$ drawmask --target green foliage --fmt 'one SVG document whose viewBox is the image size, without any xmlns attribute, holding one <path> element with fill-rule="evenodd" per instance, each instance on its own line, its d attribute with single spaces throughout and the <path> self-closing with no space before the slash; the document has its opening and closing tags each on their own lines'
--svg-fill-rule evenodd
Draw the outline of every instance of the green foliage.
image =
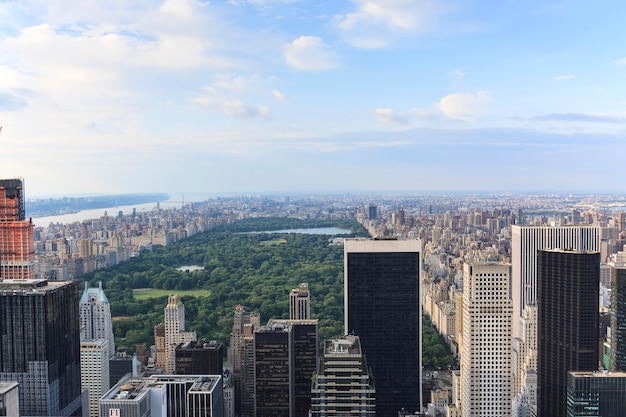
<svg viewBox="0 0 626 417">
<path fill-rule="evenodd" d="M 319 322 L 320 340 L 343 335 L 343 247 L 329 244 L 330 235 L 260 233 L 250 234 L 245 232 L 316 227 L 339 227 L 352 230 L 351 236 L 367 236 L 367 231 L 355 222 L 341 221 L 337 222 L 280 218 L 256 218 L 225 225 L 165 247 L 157 247 L 116 266 L 84 275 L 80 278 L 94 286 L 102 280 L 114 316 L 130 317 L 114 321 L 114 333 L 117 337 L 116 345 L 132 351 L 136 343 L 153 343 L 153 327 L 162 321 L 167 296 L 144 299 L 134 298 L 133 289 L 146 288 L 160 289 L 172 294 L 180 293 L 186 310 L 186 329 L 196 331 L 201 338 L 218 340 L 228 345 L 235 305 L 241 304 L 252 310 L 260 312 L 263 323 L 271 318 L 288 318 L 289 304 L 288 292 L 302 282 L 308 282 L 312 297 L 312 314 Z M 184 265 L 198 265 L 204 268 L 192 271 L 179 271 L 175 269 Z M 195 289 L 209 290 L 200 293 L 188 292 Z"/>
<path fill-rule="evenodd" d="M 449 347 L 441 334 L 436 330 L 428 317 L 423 315 L 422 320 L 422 353 L 423 367 L 427 369 L 443 369 L 454 368 L 456 364 Z"/>
</svg>

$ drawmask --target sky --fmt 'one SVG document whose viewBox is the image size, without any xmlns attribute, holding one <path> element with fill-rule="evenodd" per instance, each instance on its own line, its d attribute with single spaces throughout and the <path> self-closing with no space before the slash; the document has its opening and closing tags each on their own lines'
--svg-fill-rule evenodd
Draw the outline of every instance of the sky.
<svg viewBox="0 0 626 417">
<path fill-rule="evenodd" d="M 550 191 L 623 193 L 626 142 L 626 3 L 622 0 L 591 1 L 509 0 L 221 0 L 0 0 L 0 178 L 24 178 L 27 196 L 156 192 L 179 193 L 237 193 L 409 191 Z"/>
</svg>

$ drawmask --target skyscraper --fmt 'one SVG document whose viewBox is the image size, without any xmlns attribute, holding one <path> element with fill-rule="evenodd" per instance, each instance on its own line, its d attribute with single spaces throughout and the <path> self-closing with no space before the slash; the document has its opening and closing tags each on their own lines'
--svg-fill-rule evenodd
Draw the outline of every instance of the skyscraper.
<svg viewBox="0 0 626 417">
<path fill-rule="evenodd" d="M 0 328 L 2 336 L 0 343 L 0 381 L 19 381 L 20 414 L 27 416 L 69 416 L 81 411 L 80 343 L 78 301 L 78 282 L 72 281 L 21 280 L 16 281 L 2 280 L 0 284 Z"/>
<path fill-rule="evenodd" d="M 109 390 L 109 370 L 108 341 L 103 339 L 82 341 L 80 348 L 81 376 L 81 384 L 83 389 L 87 390 L 88 394 L 89 410 L 89 417 L 99 417 L 99 400 L 101 396 Z"/>
<path fill-rule="evenodd" d="M 317 372 L 313 379 L 312 400 L 311 408 L 313 417 L 354 416 L 371 417 L 376 415 L 375 402 L 375 388 L 373 379 L 370 374 L 365 357 L 362 352 L 358 336 L 349 335 L 344 338 L 325 341 L 323 356 L 320 360 Z"/>
<path fill-rule="evenodd" d="M 538 383 L 537 406 L 538 415 L 542 417 L 563 417 L 566 413 L 567 373 L 571 371 L 594 371 L 598 369 L 599 352 L 598 334 L 599 318 L 599 297 L 600 253 L 594 252 L 551 250 L 539 250 L 537 258 L 537 296 L 538 348 L 537 367 Z"/>
<path fill-rule="evenodd" d="M 462 392 L 461 410 L 464 417 L 480 416 L 505 417 L 511 415 L 512 385 L 511 356 L 512 323 L 513 309 L 510 294 L 510 266 L 501 264 L 475 264 L 464 264 L 463 315 L 464 316 L 461 364 Z"/>
<path fill-rule="evenodd" d="M 307 417 L 311 406 L 311 379 L 316 370 L 317 350 L 317 320 L 270 320 L 267 325 L 254 331 L 254 390 L 255 416 L 296 417 Z"/>
<path fill-rule="evenodd" d="M 223 344 L 216 341 L 209 341 L 201 340 L 199 341 L 189 341 L 179 344 L 175 350 L 175 366 L 176 374 L 181 375 L 223 375 Z"/>
<path fill-rule="evenodd" d="M 290 319 L 295 320 L 306 320 L 310 319 L 310 293 L 308 287 L 308 283 L 300 283 L 298 288 L 290 290 Z"/>
<path fill-rule="evenodd" d="M 23 181 L 19 179 L 0 180 L 0 279 L 34 279 L 34 226 L 31 221 L 25 219 L 25 211 Z"/>
<path fill-rule="evenodd" d="M 622 372 L 569 372 L 567 376 L 567 412 L 566 417 L 623 417 L 626 409 L 626 373 Z"/>
<path fill-rule="evenodd" d="M 168 296 L 168 303 L 164 311 L 165 339 L 165 352 L 166 356 L 165 369 L 167 373 L 175 373 L 175 348 L 181 343 L 197 340 L 197 333 L 192 331 L 188 332 L 185 331 L 185 313 L 184 306 L 178 294 Z"/>
<path fill-rule="evenodd" d="M 260 317 L 259 313 L 246 311 L 242 305 L 237 305 L 234 313 L 233 324 L 228 351 L 228 359 L 233 367 L 233 377 L 235 389 L 235 414 L 247 417 L 252 417 L 254 413 L 254 357 L 253 334 L 254 329 L 260 327 Z"/>
<path fill-rule="evenodd" d="M 611 266 L 611 307 L 610 312 L 611 334 L 611 370 L 626 372 L 626 267 L 622 266 L 621 267 Z"/>
<path fill-rule="evenodd" d="M 376 415 L 393 416 L 403 408 L 412 413 L 421 410 L 421 313 L 420 298 L 421 244 L 419 240 L 392 240 L 346 239 L 344 245 L 344 299 L 345 333 L 359 335 L 362 350 L 371 368 L 376 386 Z"/>
<path fill-rule="evenodd" d="M 88 288 L 86 281 L 84 290 L 79 303 L 80 323 L 81 329 L 85 329 L 81 335 L 81 341 L 92 341 L 102 339 L 108 341 L 106 354 L 108 359 L 115 356 L 115 344 L 112 326 L 110 304 L 103 290 L 101 281 L 97 288 Z"/>
</svg>

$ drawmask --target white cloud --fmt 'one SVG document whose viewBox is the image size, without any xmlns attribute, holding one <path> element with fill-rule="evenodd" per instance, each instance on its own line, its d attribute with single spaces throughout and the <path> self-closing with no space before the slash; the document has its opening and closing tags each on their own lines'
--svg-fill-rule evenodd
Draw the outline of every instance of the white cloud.
<svg viewBox="0 0 626 417">
<path fill-rule="evenodd" d="M 281 92 L 278 90 L 273 90 L 272 93 L 273 96 L 276 101 L 286 101 L 287 99 L 285 95 Z"/>
<path fill-rule="evenodd" d="M 438 109 L 446 116 L 452 119 L 463 120 L 472 120 L 488 112 L 488 106 L 491 101 L 491 96 L 488 92 L 480 91 L 475 94 L 467 94 L 459 93 L 447 95 L 440 100 L 437 105 Z"/>
<path fill-rule="evenodd" d="M 253 106 L 247 105 L 238 101 L 233 101 L 229 102 L 222 103 L 222 110 L 224 114 L 231 117 L 252 118 L 270 118 L 272 114 L 270 109 L 266 106 Z"/>
<path fill-rule="evenodd" d="M 392 125 L 406 125 L 410 123 L 410 116 L 406 114 L 397 112 L 391 109 L 387 108 L 379 108 L 374 111 L 377 122 L 381 124 Z"/>
<path fill-rule="evenodd" d="M 617 65 L 623 66 L 621 65 L 626 65 L 626 57 L 624 58 L 622 58 L 615 61 Z"/>
<path fill-rule="evenodd" d="M 407 33 L 431 30 L 440 16 L 447 12 L 448 7 L 443 1 L 427 0 L 353 0 L 357 10 L 336 17 L 336 25 L 343 33 L 346 41 L 357 47 L 368 48 L 375 48 L 385 46 L 396 33 Z"/>
<path fill-rule="evenodd" d="M 214 81 L 209 85 L 204 87 L 202 89 L 212 93 L 225 92 L 243 92 L 249 84 L 249 80 L 238 74 L 230 72 L 226 72 L 222 73 L 218 73 L 214 75 Z"/>
<path fill-rule="evenodd" d="M 576 76 L 572 74 L 568 74 L 570 75 L 561 75 L 555 76 L 554 75 L 553 80 L 558 81 L 567 81 L 576 78 Z"/>
<path fill-rule="evenodd" d="M 321 38 L 313 36 L 301 36 L 285 47 L 284 55 L 286 62 L 292 68 L 303 71 L 319 71 L 332 69 L 336 67 L 336 56 L 329 46 L 325 44 Z"/>
</svg>

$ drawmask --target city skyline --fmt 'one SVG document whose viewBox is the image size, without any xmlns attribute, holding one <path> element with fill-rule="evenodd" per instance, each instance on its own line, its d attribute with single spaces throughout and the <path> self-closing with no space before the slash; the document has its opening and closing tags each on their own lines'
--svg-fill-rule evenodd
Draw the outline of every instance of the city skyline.
<svg viewBox="0 0 626 417">
<path fill-rule="evenodd" d="M 621 21 L 626 4 L 611 0 L 604 8 L 581 2 L 509 2 L 498 4 L 476 1 L 353 0 L 318 4 L 287 0 L 239 0 L 208 2 L 185 0 L 113 2 L 78 5 L 67 0 L 49 1 L 3 2 L 0 6 L 0 142 L 0 177 L 26 177 L 29 195 L 96 192 L 178 191 L 187 193 L 398 190 L 540 190 L 623 192 L 605 179 L 619 176 L 617 164 L 607 164 L 608 157 L 624 150 L 626 103 L 621 93 L 626 81 L 626 52 L 619 41 L 626 33 Z M 583 169 L 581 161 L 588 167 L 602 166 L 604 170 Z"/>
</svg>

